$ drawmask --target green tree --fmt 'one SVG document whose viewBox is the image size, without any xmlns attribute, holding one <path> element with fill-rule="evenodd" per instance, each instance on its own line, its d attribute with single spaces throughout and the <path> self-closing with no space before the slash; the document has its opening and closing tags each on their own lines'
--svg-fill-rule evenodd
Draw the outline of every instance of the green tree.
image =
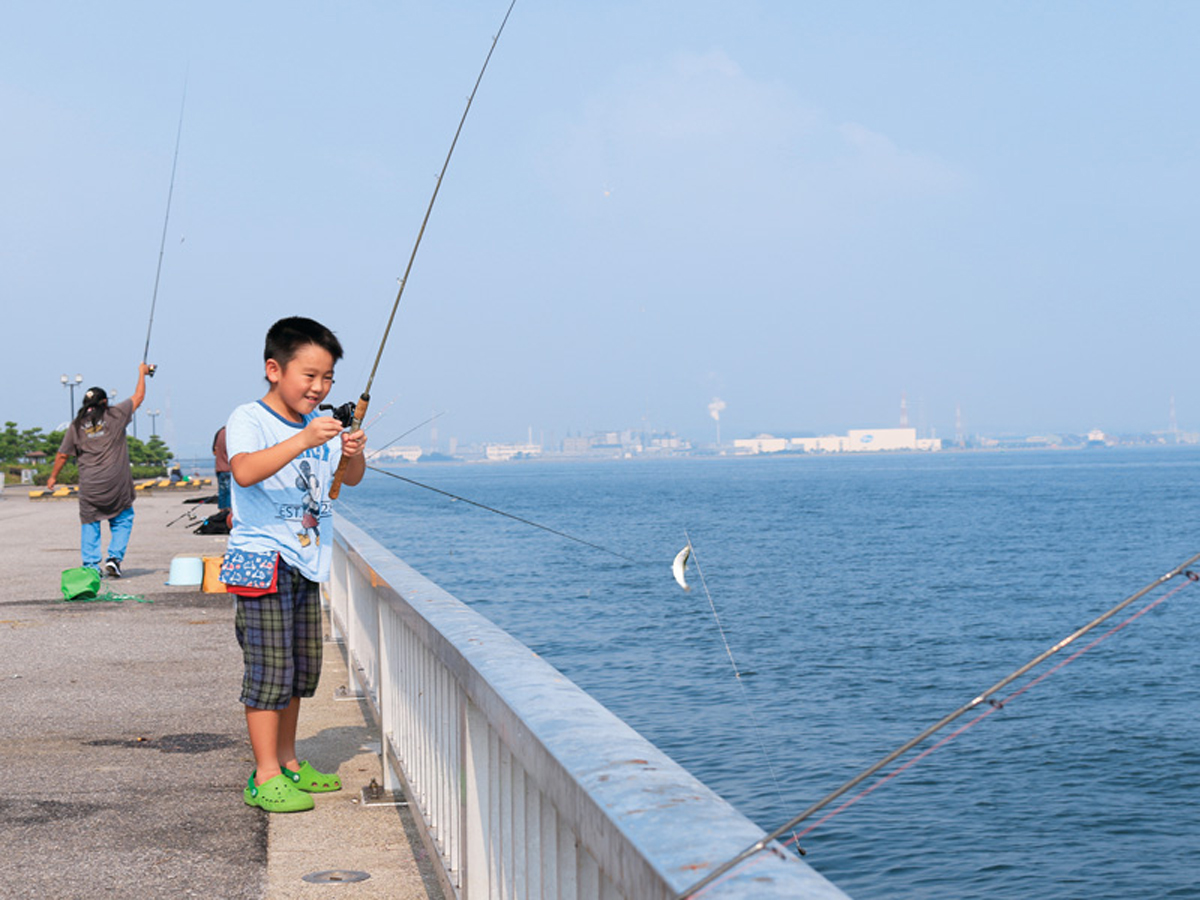
<svg viewBox="0 0 1200 900">
<path fill-rule="evenodd" d="M 46 453 L 50 458 L 57 454 L 58 449 L 61 445 L 65 432 L 61 430 L 55 430 L 46 435 L 39 449 Z"/>
<path fill-rule="evenodd" d="M 39 426 L 21 431 L 17 423 L 8 421 L 0 435 L 0 461 L 11 465 L 37 451 L 41 451 L 51 456 L 57 451 L 63 433 L 57 432 L 48 435 L 44 434 Z"/>
<path fill-rule="evenodd" d="M 146 450 L 152 461 L 163 466 L 169 460 L 174 458 L 174 454 L 164 442 L 160 439 L 158 435 L 152 435 L 146 443 Z"/>
<path fill-rule="evenodd" d="M 14 463 L 21 455 L 21 445 L 17 422 L 7 421 L 3 433 L 0 433 L 0 459 L 7 463 Z"/>
<path fill-rule="evenodd" d="M 130 459 L 131 463 L 140 477 L 150 477 L 163 473 L 167 461 L 174 457 L 168 446 L 156 435 L 152 435 L 146 443 L 133 436 L 127 436 Z"/>
<path fill-rule="evenodd" d="M 45 438 L 40 427 L 35 427 L 21 432 L 22 455 L 27 456 L 35 451 L 42 450 Z M 53 452 L 57 451 L 56 445 Z"/>
<path fill-rule="evenodd" d="M 7 421 L 0 435 L 0 463 L 9 469 L 36 451 L 41 451 L 47 456 L 44 462 L 36 466 L 37 472 L 35 479 L 40 485 L 45 483 L 65 432 L 57 430 L 45 434 L 40 427 L 21 430 L 17 422 Z M 134 477 L 158 477 L 164 475 L 167 462 L 174 458 L 173 451 L 155 434 L 145 443 L 135 437 L 126 435 Z M 64 484 L 77 482 L 77 469 L 73 462 L 68 462 L 61 471 L 58 480 Z M 6 480 L 17 480 L 20 472 L 15 468 L 5 472 Z"/>
</svg>

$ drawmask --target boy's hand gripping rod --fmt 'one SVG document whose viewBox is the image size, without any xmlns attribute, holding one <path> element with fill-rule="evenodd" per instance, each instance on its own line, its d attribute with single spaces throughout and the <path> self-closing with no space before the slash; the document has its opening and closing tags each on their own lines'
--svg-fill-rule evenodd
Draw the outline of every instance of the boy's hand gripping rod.
<svg viewBox="0 0 1200 900">
<path fill-rule="evenodd" d="M 484 61 L 459 123 L 436 183 L 403 275 L 400 279 L 398 291 L 366 386 L 358 401 L 348 428 L 352 432 L 358 430 L 366 414 L 370 398 L 370 391 L 417 252 L 443 179 L 474 98 L 498 41 L 516 1 L 512 0 Z M 347 460 L 343 456 L 337 468 L 328 496 L 335 500 L 339 495 Z"/>
</svg>

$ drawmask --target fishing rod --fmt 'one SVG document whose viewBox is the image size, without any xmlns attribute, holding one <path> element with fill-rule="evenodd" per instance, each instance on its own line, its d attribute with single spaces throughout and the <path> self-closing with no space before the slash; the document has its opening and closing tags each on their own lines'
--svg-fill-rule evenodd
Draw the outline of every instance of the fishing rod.
<svg viewBox="0 0 1200 900">
<path fill-rule="evenodd" d="M 180 515 L 165 524 L 167 528 L 184 518 L 195 519 L 198 506 L 209 502 L 216 503 L 217 501 L 216 495 L 195 501 L 186 501 L 184 502 L 195 503 L 194 507 L 190 508 Z"/>
<path fill-rule="evenodd" d="M 1200 576 L 1188 570 L 1200 557 L 1198 553 L 1123 600 L 1084 626 L 1075 631 L 1002 679 L 966 704 L 932 725 L 805 810 L 800 814 L 750 846 L 681 893 L 675 895 L 675 900 L 691 897 L 755 854 L 765 849 L 780 837 L 889 764 L 955 720 L 986 702 L 991 702 L 993 710 L 1003 707 L 1003 701 L 989 701 L 990 697 L 1152 591 L 1183 574 L 1191 582 L 1200 581 Z"/>
<path fill-rule="evenodd" d="M 187 509 L 185 512 L 168 522 L 165 527 L 169 527 L 181 520 L 185 518 L 194 521 L 196 514 L 196 509 Z"/>
<path fill-rule="evenodd" d="M 387 342 L 411 270 L 445 174 L 479 86 L 516 1 L 512 0 L 498 31 L 495 35 L 465 107 L 439 175 L 404 272 L 399 281 L 399 288 L 373 365 L 365 388 L 354 410 L 349 430 L 353 432 L 359 428 L 369 405 L 371 388 Z M 328 495 L 330 499 L 337 499 L 348 460 L 343 456 L 336 470 Z"/>
<path fill-rule="evenodd" d="M 147 332 L 142 362 L 147 364 L 150 343 L 165 247 L 169 218 L 177 167 L 186 102 L 187 86 L 186 76 L 181 103 L 165 214 L 160 243 L 160 250 L 158 258 Z M 153 376 L 157 366 L 150 365 L 148 375 Z"/>
<path fill-rule="evenodd" d="M 638 564 L 642 561 L 605 547 L 544 525 L 429 485 L 414 480 L 376 466 L 366 465 L 367 469 L 442 495 L 447 497 L 534 527 L 603 552 L 621 559 Z"/>
</svg>

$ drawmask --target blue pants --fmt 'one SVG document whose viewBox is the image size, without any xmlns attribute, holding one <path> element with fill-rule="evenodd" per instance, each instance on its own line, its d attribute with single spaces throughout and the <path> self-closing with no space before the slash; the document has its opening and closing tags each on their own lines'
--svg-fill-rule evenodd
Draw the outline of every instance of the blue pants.
<svg viewBox="0 0 1200 900">
<path fill-rule="evenodd" d="M 107 558 L 113 558 L 119 561 L 124 557 L 132 530 L 135 509 L 131 506 L 109 519 L 110 537 Z M 85 523 L 81 525 L 81 545 L 83 565 L 98 569 L 101 561 L 101 523 L 99 522 Z"/>
<path fill-rule="evenodd" d="M 231 506 L 231 472 L 216 472 L 218 487 L 218 509 L 229 509 Z"/>
</svg>

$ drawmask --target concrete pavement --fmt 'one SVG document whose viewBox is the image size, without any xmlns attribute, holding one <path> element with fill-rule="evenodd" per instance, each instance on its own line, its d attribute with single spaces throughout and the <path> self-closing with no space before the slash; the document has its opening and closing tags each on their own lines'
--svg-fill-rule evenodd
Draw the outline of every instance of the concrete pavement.
<svg viewBox="0 0 1200 900">
<path fill-rule="evenodd" d="M 339 644 L 327 643 L 323 678 L 317 696 L 303 704 L 300 721 L 301 753 L 319 767 L 340 774 L 344 791 L 317 796 L 314 812 L 273 816 L 245 806 L 240 795 L 253 764 L 238 696 L 242 669 L 230 596 L 165 584 L 174 556 L 219 556 L 226 539 L 193 534 L 187 520 L 166 524 L 192 508 L 200 519 L 216 504 L 190 505 L 182 501 L 216 491 L 139 493 L 124 578 L 103 582 L 102 589 L 130 596 L 122 601 L 64 602 L 59 591 L 60 572 L 79 563 L 78 507 L 74 499 L 30 501 L 27 490 L 8 486 L 0 497 L 0 753 L 5 781 L 0 798 L 0 897 L 82 898 L 124 896 L 251 898 L 441 898 L 433 868 L 407 809 L 359 804 L 359 789 L 381 776 L 377 733 L 368 727 L 369 711 L 358 702 L 334 701 L 334 690 L 347 682 Z M 330 871 L 367 872 L 366 881 L 310 883 L 303 876 Z"/>
</svg>

